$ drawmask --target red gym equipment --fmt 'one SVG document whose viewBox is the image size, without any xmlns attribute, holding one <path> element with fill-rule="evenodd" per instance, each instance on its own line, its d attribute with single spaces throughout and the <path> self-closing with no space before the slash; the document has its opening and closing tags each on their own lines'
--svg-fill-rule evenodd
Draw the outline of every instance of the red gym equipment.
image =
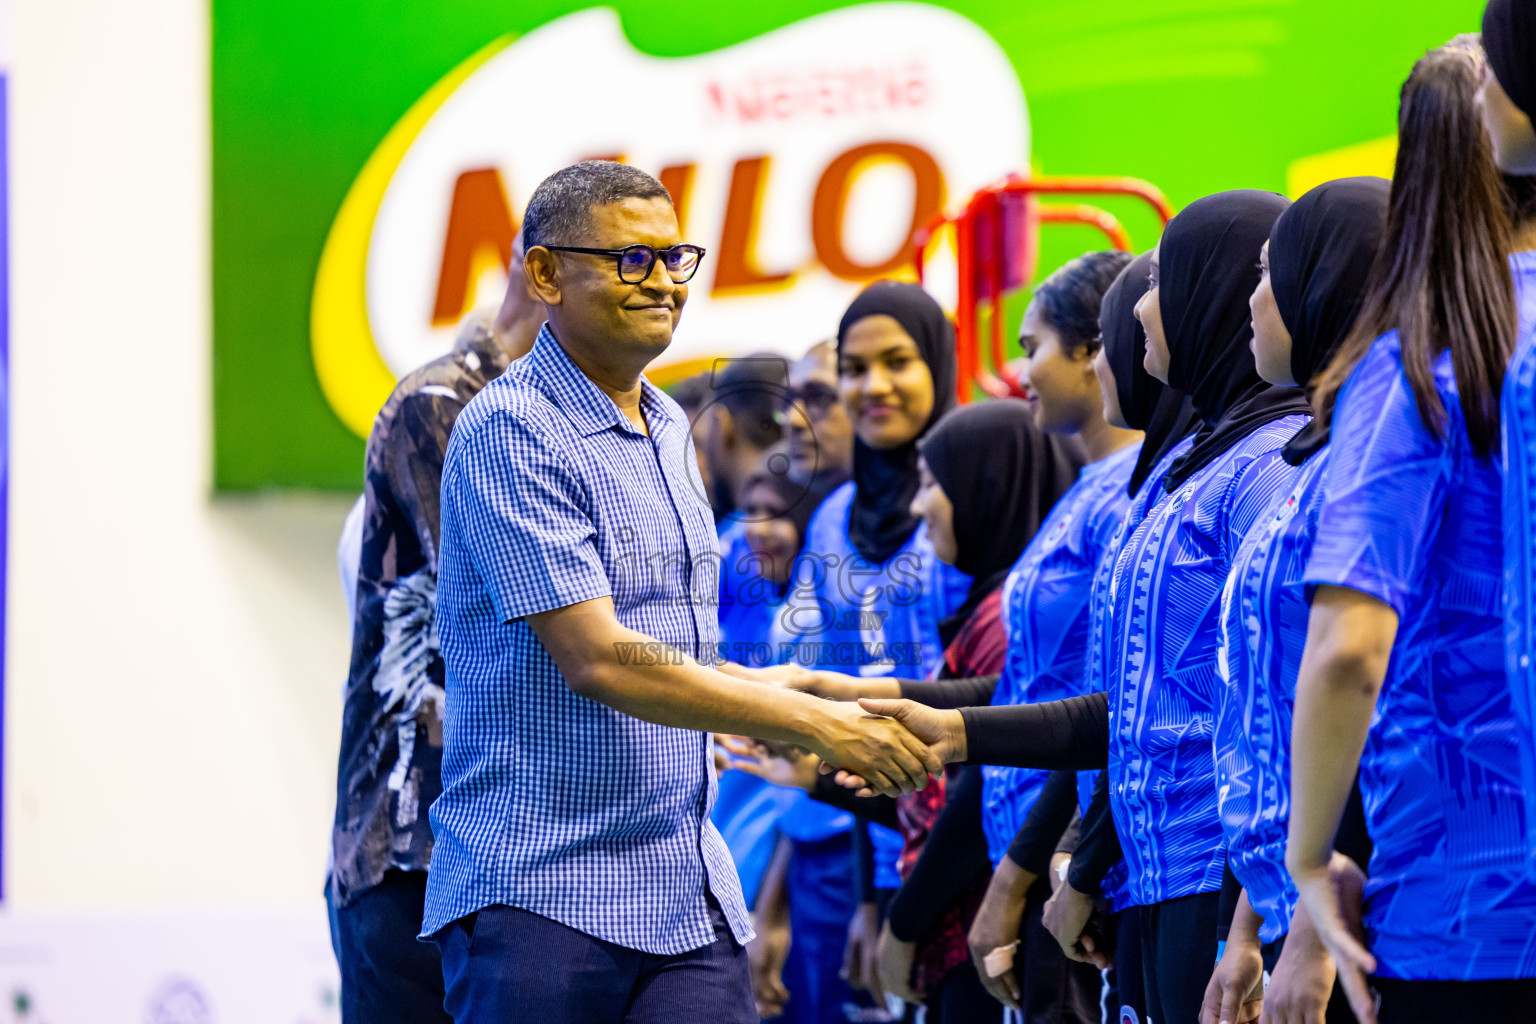
<svg viewBox="0 0 1536 1024">
<path fill-rule="evenodd" d="M 1005 364 L 1003 300 L 1007 292 L 1022 287 L 1033 279 L 1038 258 L 1038 232 L 1047 223 L 1077 223 L 1101 230 L 1114 248 L 1132 252 L 1131 239 L 1118 219 L 1106 210 L 1087 204 L 1057 205 L 1040 203 L 1038 194 L 1116 195 L 1136 197 L 1151 206 L 1165 226 L 1174 213 L 1163 192 L 1144 180 L 1126 177 L 1034 178 L 1014 174 L 980 190 L 957 213 L 939 213 L 915 234 L 915 261 L 919 283 L 923 281 L 925 253 L 930 242 L 951 222 L 955 227 L 958 277 L 958 302 L 956 316 L 959 402 L 970 400 L 973 382 L 991 397 L 1023 396 L 1023 386 Z M 983 365 L 977 326 L 982 301 L 991 308 L 990 370 Z"/>
</svg>

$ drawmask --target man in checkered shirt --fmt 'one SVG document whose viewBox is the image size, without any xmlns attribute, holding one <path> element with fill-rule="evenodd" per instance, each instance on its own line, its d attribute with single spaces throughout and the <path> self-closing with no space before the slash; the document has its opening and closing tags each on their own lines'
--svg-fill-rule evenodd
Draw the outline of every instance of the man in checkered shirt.
<svg viewBox="0 0 1536 1024">
<path fill-rule="evenodd" d="M 715 794 L 709 731 L 739 733 L 802 746 L 896 794 L 921 787 L 941 765 L 927 747 L 895 723 L 842 704 L 726 675 L 708 666 L 716 661 L 718 565 L 714 526 L 680 408 L 640 374 L 667 347 L 703 250 L 683 244 L 669 195 L 655 179 L 626 165 L 590 160 L 552 174 L 532 195 L 524 219 L 525 275 L 549 317 L 532 350 L 472 400 L 455 425 L 443 471 L 437 623 L 447 675 L 442 794 L 429 811 L 435 836 L 423 930 L 442 950 L 447 1009 L 459 1024 L 731 1024 L 756 1022 L 743 945 L 753 936 L 735 869 L 709 815 Z"/>
</svg>

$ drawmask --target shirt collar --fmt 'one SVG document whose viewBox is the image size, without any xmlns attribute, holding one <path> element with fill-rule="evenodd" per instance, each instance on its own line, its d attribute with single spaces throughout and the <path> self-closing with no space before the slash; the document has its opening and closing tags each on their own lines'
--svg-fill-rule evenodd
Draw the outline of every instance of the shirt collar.
<svg viewBox="0 0 1536 1024">
<path fill-rule="evenodd" d="M 595 383 L 571 359 L 554 336 L 546 322 L 541 328 L 528 357 L 533 368 L 550 384 L 557 402 L 582 435 L 590 436 L 613 427 L 638 436 L 645 435 Z M 661 392 L 642 375 L 640 405 L 653 439 L 666 430 L 669 420 Z"/>
</svg>

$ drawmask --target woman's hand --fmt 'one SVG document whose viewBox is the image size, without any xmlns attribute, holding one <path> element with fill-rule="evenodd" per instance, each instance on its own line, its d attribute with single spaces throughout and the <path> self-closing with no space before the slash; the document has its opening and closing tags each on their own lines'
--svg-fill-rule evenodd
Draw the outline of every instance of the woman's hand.
<svg viewBox="0 0 1536 1024">
<path fill-rule="evenodd" d="M 728 767 L 754 775 L 778 786 L 810 792 L 815 788 L 820 762 L 816 756 L 795 747 L 782 746 L 772 749 L 760 742 L 745 737 L 716 734 L 717 751 L 726 753 Z"/>
<path fill-rule="evenodd" d="M 992 877 L 968 936 L 968 943 L 973 963 L 983 985 L 991 995 L 1006 1006 L 1018 1011 L 1021 1006 L 1021 993 L 1016 971 L 1013 967 L 1014 953 L 1019 943 L 1022 919 L 1025 911 L 1027 894 L 1037 877 L 1005 856 Z"/>
<path fill-rule="evenodd" d="M 1333 959 L 1312 926 L 1306 910 L 1303 905 L 1296 910 L 1280 956 L 1265 993 L 1262 1024 L 1324 1024 L 1337 973 Z"/>
<path fill-rule="evenodd" d="M 1092 963 L 1102 970 L 1112 966 L 1108 955 L 1096 947 L 1093 937 L 1086 934 L 1093 911 L 1093 897 L 1075 889 L 1069 884 L 1063 884 L 1052 895 L 1044 908 L 1043 923 L 1057 941 L 1066 956 L 1079 962 Z"/>
<path fill-rule="evenodd" d="M 1263 964 L 1259 943 L 1255 937 L 1231 935 L 1222 956 L 1217 963 L 1206 989 L 1199 1020 L 1201 1024 L 1251 1024 L 1259 1020 L 1264 1007 Z"/>
<path fill-rule="evenodd" d="M 1364 946 L 1363 907 L 1364 872 L 1346 855 L 1334 852 L 1326 866 L 1308 869 L 1292 864 L 1291 871 L 1308 918 L 1319 939 L 1335 962 L 1339 982 L 1344 989 L 1359 1024 L 1377 1024 L 1374 1003 L 1366 978 L 1377 970 L 1376 960 Z"/>
<path fill-rule="evenodd" d="M 904 727 L 945 764 L 965 760 L 966 750 L 964 721 L 959 711 L 933 709 L 909 700 L 860 698 L 858 705 L 868 714 L 893 720 Z M 857 791 L 857 795 L 865 797 L 878 794 L 879 790 L 861 775 L 851 772 L 838 770 L 833 765 L 822 765 L 821 772 L 827 774 L 836 771 L 835 780 L 838 784 Z"/>
<path fill-rule="evenodd" d="M 884 1007 L 886 1000 L 884 990 L 880 982 L 878 971 L 879 907 L 874 903 L 859 903 L 850 921 L 840 976 L 850 987 L 869 992 L 877 1006 Z"/>
<path fill-rule="evenodd" d="M 923 994 L 915 992 L 912 983 L 912 971 L 916 948 L 914 943 L 902 941 L 893 937 L 888 921 L 881 929 L 876 956 L 879 979 L 884 990 L 909 1003 L 921 1003 Z"/>
</svg>

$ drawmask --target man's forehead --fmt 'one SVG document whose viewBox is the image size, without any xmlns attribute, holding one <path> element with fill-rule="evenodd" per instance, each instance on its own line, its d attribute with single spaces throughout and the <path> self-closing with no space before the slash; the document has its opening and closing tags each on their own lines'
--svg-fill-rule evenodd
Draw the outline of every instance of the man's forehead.
<svg viewBox="0 0 1536 1024">
<path fill-rule="evenodd" d="M 594 236 L 592 247 L 603 248 L 619 248 L 634 244 L 647 244 L 657 247 L 668 247 L 682 242 L 673 205 L 665 198 L 645 199 L 629 198 L 614 203 L 592 206 L 590 213 Z"/>
<path fill-rule="evenodd" d="M 830 346 L 820 347 L 796 360 L 791 364 L 790 375 L 792 387 L 808 381 L 819 380 L 836 382 L 836 364 L 835 349 Z"/>
</svg>

